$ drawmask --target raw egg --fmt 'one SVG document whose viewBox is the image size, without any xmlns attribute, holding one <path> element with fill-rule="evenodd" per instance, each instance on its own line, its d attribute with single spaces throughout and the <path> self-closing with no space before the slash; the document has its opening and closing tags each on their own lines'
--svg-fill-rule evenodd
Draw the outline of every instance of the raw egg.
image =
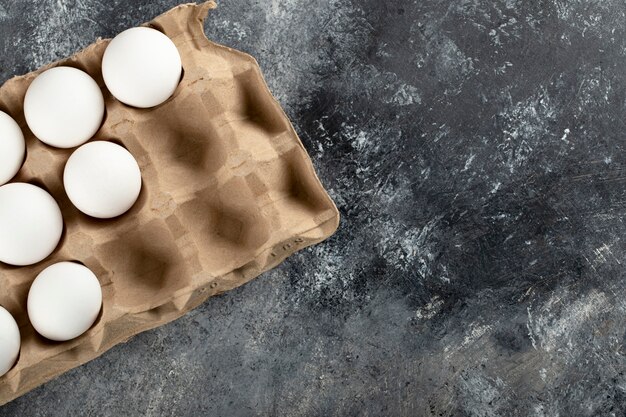
<svg viewBox="0 0 626 417">
<path fill-rule="evenodd" d="M 98 218 L 111 218 L 121 215 L 130 209 L 137 199 L 140 193 L 142 182 L 140 169 L 134 157 L 123 147 L 108 141 L 94 141 L 80 147 L 71 155 L 66 164 L 63 179 L 66 192 L 73 205 L 87 215 Z"/>
<path fill-rule="evenodd" d="M 62 66 L 50 69 L 40 74 L 31 84 L 26 93 L 24 101 L 24 112 L 27 124 L 35 136 L 48 145 L 60 148 L 71 148 L 82 144 L 90 139 L 98 131 L 104 116 L 104 101 L 101 90 L 97 84 L 87 73 L 75 68 Z"/>
<path fill-rule="evenodd" d="M 18 326 L 14 318 L 7 310 L 0 306 L 0 376 L 4 375 L 12 368 L 19 354 L 20 348 L 20 334 Z"/>
<path fill-rule="evenodd" d="M 164 102 L 173 94 L 179 83 L 182 71 L 181 57 L 175 45 L 167 36 L 155 29 L 144 27 L 138 27 L 126 30 L 115 37 L 107 47 L 103 56 L 102 67 L 103 78 L 108 89 L 115 98 L 128 105 L 140 108 L 147 108 L 156 106 Z"/>
<path fill-rule="evenodd" d="M 18 124 L 7 114 L 0 111 L 0 185 L 4 184 L 16 175 L 22 165 L 25 154 L 25 146 L 24 137 Z"/>
<path fill-rule="evenodd" d="M 58 204 L 48 192 L 34 185 L 26 183 L 10 183 L 0 187 L 0 261 L 12 265 L 21 266 L 34 264 L 44 259 L 52 253 L 58 244 L 63 230 L 63 219 Z"/>
<path fill-rule="evenodd" d="M 28 315 L 31 323 L 37 332 L 48 339 L 56 341 L 67 341 L 79 336 L 88 330 L 96 320 L 101 309 L 102 301 L 102 292 L 98 279 L 90 269 L 80 264 L 72 262 L 59 262 L 44 269 L 35 279 L 28 293 L 27 306 Z"/>
</svg>

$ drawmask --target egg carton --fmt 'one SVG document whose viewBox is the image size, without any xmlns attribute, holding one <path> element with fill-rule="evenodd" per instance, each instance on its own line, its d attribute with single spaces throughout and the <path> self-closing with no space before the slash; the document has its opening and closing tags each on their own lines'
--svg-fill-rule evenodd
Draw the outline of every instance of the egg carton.
<svg viewBox="0 0 626 417">
<path fill-rule="evenodd" d="M 325 239 L 335 232 L 340 218 L 336 207 L 319 182 L 311 162 L 292 125 L 268 89 L 256 61 L 251 56 L 207 40 L 202 23 L 215 2 L 177 6 L 146 25 L 164 32 L 178 46 L 185 72 L 176 91 L 168 101 L 152 109 L 137 109 L 121 104 L 106 90 L 101 73 L 101 60 L 109 40 L 99 40 L 77 54 L 23 76 L 13 78 L 0 87 L 0 109 L 11 115 L 23 130 L 27 146 L 27 159 L 14 181 L 33 183 L 45 189 L 59 202 L 66 226 L 59 246 L 51 256 L 34 266 L 16 267 L 0 264 L 0 304 L 12 313 L 20 327 L 22 348 L 16 365 L 0 380 L 0 404 L 6 403 L 45 382 L 96 357 L 134 335 L 176 319 L 214 295 L 236 288 L 276 265 L 296 251 Z M 144 184 L 138 201 L 128 213 L 114 220 L 98 220 L 82 214 L 70 203 L 62 184 L 62 170 L 72 150 L 52 148 L 37 140 L 27 127 L 22 111 L 26 89 L 40 72 L 59 65 L 77 67 L 92 76 L 103 90 L 106 106 L 105 120 L 93 140 L 110 140 L 127 148 L 139 162 Z M 68 342 L 52 342 L 37 334 L 29 322 L 26 310 L 27 292 L 36 275 L 49 265 L 66 259 L 83 263 L 99 277 L 103 293 L 103 308 L 91 330 Z"/>
</svg>

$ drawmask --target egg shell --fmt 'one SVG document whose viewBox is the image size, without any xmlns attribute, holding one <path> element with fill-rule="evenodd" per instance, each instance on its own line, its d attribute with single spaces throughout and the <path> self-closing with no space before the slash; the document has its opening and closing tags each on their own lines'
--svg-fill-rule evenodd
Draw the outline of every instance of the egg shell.
<svg viewBox="0 0 626 417">
<path fill-rule="evenodd" d="M 86 73 L 73 67 L 59 66 L 45 71 L 36 77 L 27 90 L 24 100 L 24 112 L 27 124 L 35 136 L 48 145 L 60 148 L 73 148 L 86 142 L 98 131 L 103 119 L 105 109 L 103 95 L 97 83 Z"/>
<path fill-rule="evenodd" d="M 64 170 L 64 185 L 68 196 L 72 203 L 81 211 L 90 216 L 98 218 L 111 218 L 121 215 L 130 209 L 136 201 L 140 193 L 142 182 L 140 169 L 136 161 L 130 152 L 121 146 L 111 142 L 103 141 L 94 141 L 80 147 L 69 157 Z"/>
<path fill-rule="evenodd" d="M 12 117 L 0 110 L 0 185 L 4 184 L 13 178 L 22 166 L 25 155 L 25 144 L 23 134 L 19 126 Z"/>
<path fill-rule="evenodd" d="M 34 185 L 26 183 L 10 183 L 0 187 L 0 261 L 11 265 L 22 266 L 34 264 L 41 261 L 51 254 L 59 243 L 63 230 L 63 218 L 58 204 L 48 192 Z"/>
<path fill-rule="evenodd" d="M 21 342 L 19 328 L 13 316 L 4 308 L 0 306 L 0 376 L 6 374 L 13 366 L 19 355 Z"/>
<path fill-rule="evenodd" d="M 34 281 L 29 291 L 27 303 L 28 315 L 32 325 L 39 334 L 51 340 L 62 341 L 70 340 L 79 336 L 88 330 L 96 320 L 101 309 L 102 301 L 102 292 L 98 279 L 92 271 L 83 265 L 73 262 L 59 262 L 48 267 L 41 272 Z"/>
<path fill-rule="evenodd" d="M 167 36 L 155 29 L 144 27 L 139 27 L 126 30 L 115 37 L 108 46 L 103 56 L 102 65 L 102 73 L 106 86 L 115 98 L 128 105 L 140 108 L 147 108 L 156 106 L 167 100 L 175 91 L 179 83 L 182 72 L 182 64 L 180 55 L 174 43 Z"/>
</svg>

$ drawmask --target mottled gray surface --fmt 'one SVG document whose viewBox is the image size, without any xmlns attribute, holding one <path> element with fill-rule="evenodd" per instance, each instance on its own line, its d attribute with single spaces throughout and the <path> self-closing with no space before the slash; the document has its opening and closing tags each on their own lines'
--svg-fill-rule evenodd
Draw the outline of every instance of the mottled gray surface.
<svg viewBox="0 0 626 417">
<path fill-rule="evenodd" d="M 0 415 L 214 416 L 339 416 L 348 415 L 431 416 L 620 416 L 626 414 L 626 259 L 624 119 L 626 115 L 626 4 L 617 0 L 424 0 L 418 1 L 276 0 L 223 2 L 207 21 L 207 33 L 211 39 L 251 53 L 258 59 L 272 89 L 294 123 L 343 216 L 340 231 L 329 241 L 304 251 L 244 287 L 212 300 L 173 324 L 143 334 L 0 409 Z M 176 1 L 4 0 L 0 2 L 0 77 L 2 81 L 74 52 L 99 36 L 107 37 L 169 9 Z"/>
</svg>

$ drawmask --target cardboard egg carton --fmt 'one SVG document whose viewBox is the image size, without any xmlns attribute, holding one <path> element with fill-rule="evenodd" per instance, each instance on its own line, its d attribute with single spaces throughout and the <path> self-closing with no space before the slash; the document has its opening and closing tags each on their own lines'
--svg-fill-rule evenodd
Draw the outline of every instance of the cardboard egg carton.
<svg viewBox="0 0 626 417">
<path fill-rule="evenodd" d="M 29 182 L 48 190 L 60 205 L 65 221 L 64 235 L 56 251 L 44 261 L 24 268 L 0 264 L 0 304 L 9 310 L 17 320 L 22 336 L 21 355 L 12 370 L 0 379 L 0 405 L 67 371 L 84 363 L 138 333 L 172 321 L 205 301 L 208 297 L 235 288 L 278 264 L 293 252 L 328 238 L 338 227 L 339 213 L 320 183 L 305 150 L 284 112 L 270 93 L 255 60 L 249 55 L 207 40 L 202 23 L 214 3 L 180 5 L 146 24 L 166 34 L 178 46 L 185 72 L 176 93 L 162 105 L 149 109 L 135 109 L 116 101 L 105 88 L 101 73 L 101 59 L 109 40 L 99 40 L 74 56 L 26 75 L 11 79 L 0 88 L 0 109 L 11 115 L 21 126 L 27 142 L 27 160 L 14 181 Z M 114 220 L 98 220 L 82 214 L 70 202 L 62 185 L 62 170 L 72 150 L 52 148 L 37 140 L 24 123 L 23 100 L 28 86 L 41 71 L 59 65 L 73 66 L 90 74 L 102 88 L 106 104 L 105 120 L 93 140 L 111 140 L 127 148 L 136 158 L 142 171 L 143 187 L 138 201 L 128 213 Z M 29 322 L 26 310 L 27 291 L 37 274 L 50 264 L 67 260 L 82 262 L 98 276 L 104 293 L 101 315 L 88 333 L 68 342 L 51 342 L 36 333 Z"/>
</svg>

